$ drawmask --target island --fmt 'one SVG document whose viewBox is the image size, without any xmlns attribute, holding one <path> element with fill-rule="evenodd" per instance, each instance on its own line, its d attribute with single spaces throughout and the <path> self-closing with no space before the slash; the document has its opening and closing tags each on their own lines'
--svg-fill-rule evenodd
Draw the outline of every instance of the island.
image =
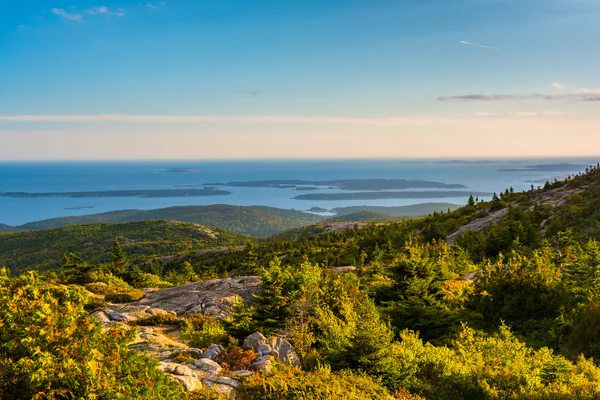
<svg viewBox="0 0 600 400">
<path fill-rule="evenodd" d="M 298 200 L 323 200 L 327 201 L 342 200 L 368 200 L 391 199 L 399 199 L 414 198 L 427 199 L 440 198 L 463 197 L 467 197 L 471 195 L 481 197 L 491 196 L 491 193 L 481 192 L 451 191 L 408 191 L 404 192 L 362 192 L 340 193 L 314 193 L 295 196 L 293 199 Z"/>
<path fill-rule="evenodd" d="M 534 171 L 539 172 L 549 172 L 572 171 L 580 171 L 584 170 L 588 166 L 583 164 L 574 164 L 564 163 L 562 164 L 551 164 L 533 165 L 527 166 L 523 168 L 505 169 L 500 169 L 497 171 L 510 172 L 530 172 Z"/>
<path fill-rule="evenodd" d="M 79 198 L 123 197 L 156 198 L 183 197 L 194 197 L 217 196 L 229 195 L 233 193 L 224 190 L 210 189 L 162 189 L 157 190 L 123 190 L 103 191 L 81 192 L 42 192 L 38 193 L 30 192 L 0 192 L 0 197 L 23 198 L 45 198 L 54 197 Z"/>
<path fill-rule="evenodd" d="M 302 180 L 273 180 L 232 182 L 224 183 L 207 183 L 204 185 L 232 187 L 281 188 L 279 189 L 294 188 L 298 190 L 314 190 L 314 186 L 327 187 L 331 189 L 348 190 L 365 190 L 374 191 L 400 189 L 412 189 L 416 188 L 439 189 L 462 189 L 468 187 L 460 184 L 449 184 L 440 182 L 419 180 L 393 179 L 357 179 L 353 180 L 308 181 Z"/>
</svg>

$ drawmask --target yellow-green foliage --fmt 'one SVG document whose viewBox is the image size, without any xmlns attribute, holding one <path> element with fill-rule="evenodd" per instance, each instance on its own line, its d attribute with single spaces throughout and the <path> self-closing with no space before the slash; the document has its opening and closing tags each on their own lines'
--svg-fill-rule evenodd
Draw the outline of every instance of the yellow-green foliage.
<svg viewBox="0 0 600 400">
<path fill-rule="evenodd" d="M 105 299 L 107 302 L 118 303 L 128 303 L 133 302 L 139 300 L 144 297 L 144 292 L 138 289 L 134 289 L 130 291 L 125 293 L 106 294 Z"/>
<path fill-rule="evenodd" d="M 166 281 L 162 280 L 159 276 L 149 273 L 139 273 L 131 283 L 134 287 L 139 288 L 167 288 L 173 286 L 172 284 Z"/>
<path fill-rule="evenodd" d="M 296 368 L 279 366 L 270 372 L 262 372 L 245 379 L 239 393 L 238 398 L 242 400 L 258 399 L 273 400 L 285 400 L 289 399 L 300 400 L 368 400 L 412 399 L 417 400 L 420 398 L 405 394 L 401 397 L 393 397 L 386 389 L 370 378 L 356 375 L 349 372 L 331 373 L 325 370 L 313 372 L 305 372 Z"/>
<path fill-rule="evenodd" d="M 31 274 L 12 279 L 8 277 L 5 270 L 0 270 L 0 397 L 11 399 L 180 399 L 186 396 L 179 385 L 156 369 L 156 362 L 127 348 L 127 344 L 131 337 L 131 333 L 122 329 L 114 328 L 105 333 L 96 322 L 89 319 L 83 308 L 86 295 L 82 289 L 74 286 L 48 286 Z"/>
<path fill-rule="evenodd" d="M 417 334 L 406 331 L 401 334 L 402 341 L 394 343 L 386 359 L 380 365 L 380 372 L 386 385 L 390 387 L 402 387 L 431 399 L 447 400 L 452 399 L 593 399 L 600 398 L 600 370 L 592 361 L 580 357 L 575 364 L 560 356 L 553 355 L 552 351 L 546 348 L 535 351 L 516 339 L 507 327 L 502 326 L 499 333 L 491 336 L 482 334 L 465 326 L 451 347 L 435 347 L 430 344 L 424 344 Z"/>
<path fill-rule="evenodd" d="M 191 347 L 195 347 L 204 348 L 209 346 L 214 343 L 217 344 L 225 342 L 227 340 L 228 336 L 225 330 L 219 321 L 211 317 L 198 314 L 187 316 L 183 323 L 183 327 L 181 333 L 181 337 L 188 342 Z"/>
</svg>

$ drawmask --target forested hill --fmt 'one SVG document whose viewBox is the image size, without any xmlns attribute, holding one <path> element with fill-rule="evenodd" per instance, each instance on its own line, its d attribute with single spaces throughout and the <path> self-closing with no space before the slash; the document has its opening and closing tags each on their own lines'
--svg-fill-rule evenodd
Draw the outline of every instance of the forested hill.
<svg viewBox="0 0 600 400">
<path fill-rule="evenodd" d="M 207 206 L 180 206 L 151 210 L 124 210 L 80 216 L 60 217 L 26 224 L 15 228 L 22 230 L 30 230 L 61 227 L 61 226 L 108 222 L 128 222 L 167 219 L 205 225 L 232 232 L 261 237 L 273 235 L 288 230 L 314 223 L 322 220 L 318 216 L 300 211 L 279 209 L 270 207 L 258 206 L 209 205 Z"/>
<path fill-rule="evenodd" d="M 110 223 L 79 225 L 50 229 L 0 234 L 0 266 L 7 266 L 14 274 L 29 270 L 53 270 L 60 267 L 63 254 L 74 253 L 92 263 L 102 263 L 110 261 L 112 244 L 116 238 L 132 260 L 140 258 L 146 259 L 155 255 L 164 255 L 184 253 L 209 248 L 244 245 L 251 238 L 200 225 L 167 220 L 123 223 Z"/>
</svg>

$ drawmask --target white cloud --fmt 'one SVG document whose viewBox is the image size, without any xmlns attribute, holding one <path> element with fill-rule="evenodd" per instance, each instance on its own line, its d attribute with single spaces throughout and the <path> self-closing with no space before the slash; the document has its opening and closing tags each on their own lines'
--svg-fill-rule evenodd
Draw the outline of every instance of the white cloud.
<svg viewBox="0 0 600 400">
<path fill-rule="evenodd" d="M 585 88 L 581 88 L 577 91 L 584 93 L 595 95 L 600 95 L 600 88 L 593 89 Z"/>
<path fill-rule="evenodd" d="M 550 117 L 563 116 L 568 113 L 556 111 L 513 111 L 515 112 L 499 113 L 481 112 L 475 113 L 476 116 L 483 117 L 506 117 L 521 118 L 544 117 Z"/>
<path fill-rule="evenodd" d="M 565 86 L 557 82 L 555 82 L 554 84 L 553 82 L 553 86 L 557 89 L 560 90 L 564 90 Z"/>
<path fill-rule="evenodd" d="M 125 15 L 125 10 L 121 8 L 118 8 L 116 14 L 116 16 L 120 17 L 124 17 Z"/>
<path fill-rule="evenodd" d="M 149 3 L 146 4 L 148 8 L 155 9 L 156 9 L 156 6 L 153 5 Z"/>
<path fill-rule="evenodd" d="M 50 11 L 54 14 L 69 20 L 80 22 L 82 18 L 80 14 L 74 13 L 69 13 L 64 10 L 65 9 L 52 8 Z"/>
</svg>

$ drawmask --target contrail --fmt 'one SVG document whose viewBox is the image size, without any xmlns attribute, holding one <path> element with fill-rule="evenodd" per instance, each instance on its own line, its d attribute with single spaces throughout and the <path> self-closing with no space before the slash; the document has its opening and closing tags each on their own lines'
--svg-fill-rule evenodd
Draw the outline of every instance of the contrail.
<svg viewBox="0 0 600 400">
<path fill-rule="evenodd" d="M 470 42 L 464 41 L 460 41 L 461 44 L 463 44 L 475 46 L 479 47 L 493 50 L 497 51 L 504 52 L 504 50 L 498 48 L 482 45 Z"/>
</svg>

